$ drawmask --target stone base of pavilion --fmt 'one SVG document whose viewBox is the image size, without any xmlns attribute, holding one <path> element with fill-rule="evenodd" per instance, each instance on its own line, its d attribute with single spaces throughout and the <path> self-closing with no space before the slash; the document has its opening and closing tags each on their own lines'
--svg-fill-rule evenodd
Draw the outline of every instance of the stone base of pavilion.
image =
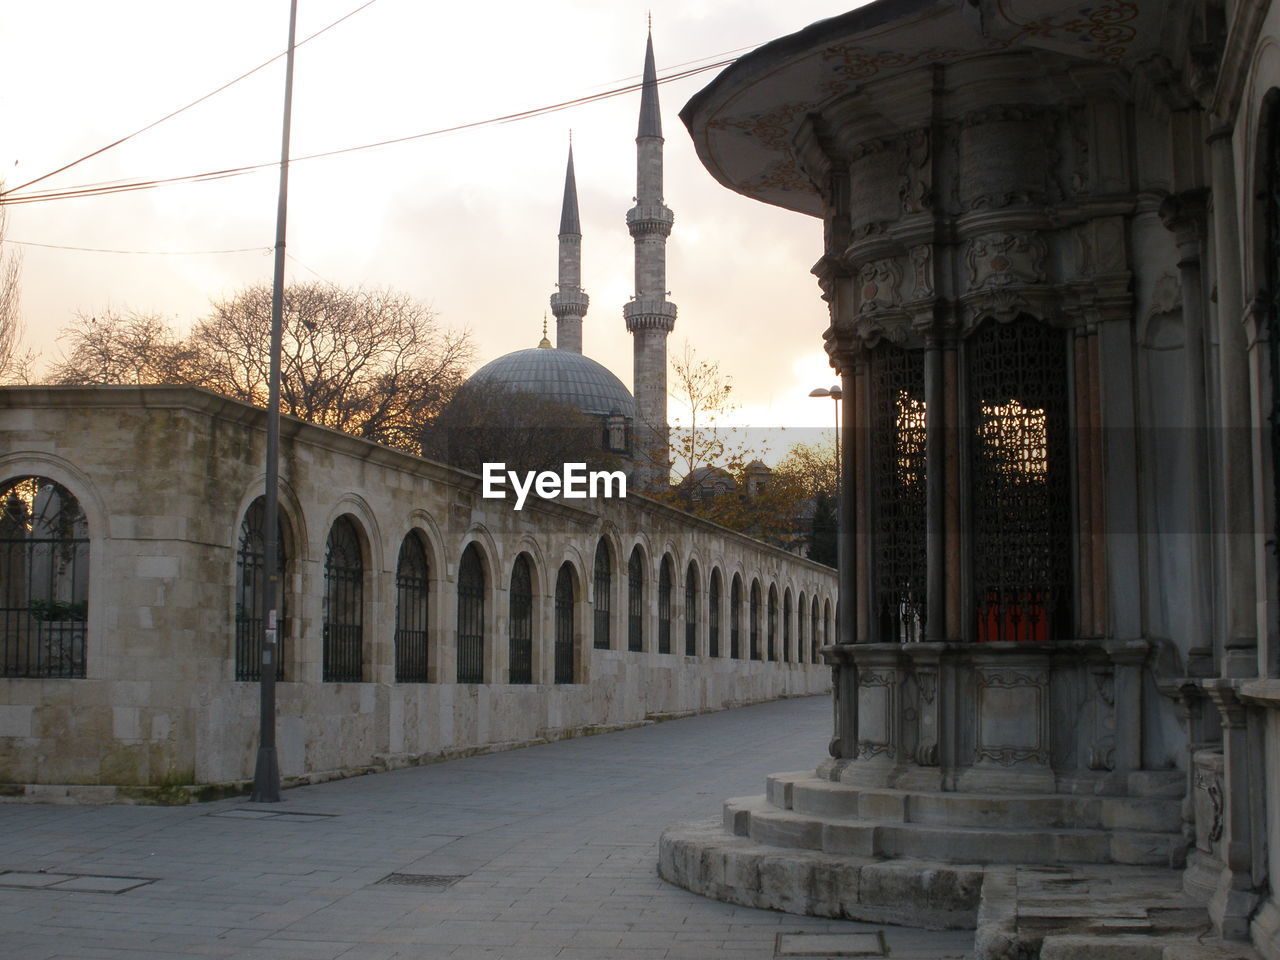
<svg viewBox="0 0 1280 960">
<path fill-rule="evenodd" d="M 722 820 L 673 827 L 660 837 L 659 874 L 669 882 L 716 900 L 798 914 L 938 929 L 976 929 L 975 960 L 1106 960 L 1252 960 L 1258 956 L 1244 944 L 1215 942 L 1205 902 L 1184 892 L 1182 862 L 1186 844 L 1181 819 L 1181 773 L 1135 778 L 1126 796 L 1079 793 L 971 793 L 861 785 L 832 781 L 830 764 L 813 772 L 769 776 L 766 795 L 726 801 Z"/>
</svg>

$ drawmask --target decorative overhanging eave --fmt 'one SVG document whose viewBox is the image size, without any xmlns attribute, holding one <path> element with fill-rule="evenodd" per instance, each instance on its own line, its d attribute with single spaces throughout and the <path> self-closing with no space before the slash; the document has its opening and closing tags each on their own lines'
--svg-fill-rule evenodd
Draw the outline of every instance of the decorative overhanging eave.
<svg viewBox="0 0 1280 960">
<path fill-rule="evenodd" d="M 824 207 L 819 188 L 798 159 L 807 119 L 871 81 L 881 81 L 929 65 L 944 65 L 1012 50 L 1042 51 L 1101 65 L 1130 66 L 1152 53 L 1161 38 L 1160 23 L 1180 0 L 880 0 L 839 16 L 818 22 L 742 56 L 688 102 L 679 115 L 690 132 L 701 162 L 720 183 L 753 199 L 820 217 Z"/>
</svg>

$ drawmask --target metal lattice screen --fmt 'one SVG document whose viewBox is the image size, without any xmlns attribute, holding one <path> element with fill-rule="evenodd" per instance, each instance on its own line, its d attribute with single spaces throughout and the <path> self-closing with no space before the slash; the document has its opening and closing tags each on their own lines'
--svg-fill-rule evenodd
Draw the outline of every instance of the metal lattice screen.
<svg viewBox="0 0 1280 960">
<path fill-rule="evenodd" d="M 633 652 L 640 652 L 643 646 L 643 564 L 639 548 L 634 548 L 628 562 L 628 651 Z"/>
<path fill-rule="evenodd" d="M 527 557 L 523 554 L 518 556 L 513 567 L 509 593 L 509 682 L 513 684 L 528 684 L 532 682 L 533 610 L 531 572 Z"/>
<path fill-rule="evenodd" d="M 395 653 L 395 677 L 398 682 L 426 682 L 428 678 L 429 567 L 425 551 L 418 537 L 410 533 L 402 543 L 397 564 L 396 579 L 397 599 L 394 641 Z"/>
<path fill-rule="evenodd" d="M 697 652 L 698 600 L 698 588 L 697 584 L 698 572 L 696 565 L 691 562 L 686 571 L 685 602 L 685 656 L 695 656 Z"/>
<path fill-rule="evenodd" d="M 561 566 L 557 578 L 555 596 L 554 680 L 558 684 L 570 684 L 575 682 L 574 671 L 574 643 L 573 639 L 574 593 L 573 571 L 570 564 L 566 563 Z"/>
<path fill-rule="evenodd" d="M 264 639 L 265 543 L 265 499 L 259 496 L 248 508 L 242 521 L 237 552 L 237 575 L 235 621 L 235 679 L 241 681 L 259 681 L 261 677 L 262 645 Z M 278 680 L 285 680 L 286 644 L 288 636 L 288 599 L 284 576 L 287 563 L 287 554 L 282 521 L 277 522 L 277 601 L 278 605 L 276 675 Z"/>
<path fill-rule="evenodd" d="M 672 576 L 670 559 L 664 555 L 660 568 L 658 599 L 658 652 L 664 654 L 671 654 L 671 622 Z"/>
<path fill-rule="evenodd" d="M 1071 493 L 1069 478 L 1067 345 L 1065 333 L 1027 317 L 1006 324 L 987 321 L 968 343 L 969 418 L 974 433 L 971 460 L 972 560 L 977 641 L 1041 641 L 1063 635 L 1070 629 Z"/>
<path fill-rule="evenodd" d="M 776 587 L 771 586 L 769 590 L 767 612 L 767 660 L 774 661 L 778 660 L 776 643 L 778 612 L 778 600 Z"/>
<path fill-rule="evenodd" d="M 790 588 L 784 593 L 783 608 L 783 621 L 782 625 L 783 641 L 783 649 L 782 658 L 784 662 L 791 662 L 792 656 L 791 630 L 792 612 L 792 604 Z"/>
<path fill-rule="evenodd" d="M 594 565 L 594 602 L 593 625 L 593 644 L 596 649 L 610 649 L 611 644 L 610 629 L 612 577 L 612 566 L 609 550 L 605 541 L 601 540 L 597 547 Z"/>
<path fill-rule="evenodd" d="M 730 616 L 730 657 L 735 659 L 741 658 L 740 629 L 740 624 L 742 597 L 742 589 L 741 582 L 735 574 L 731 587 Z"/>
<path fill-rule="evenodd" d="M 456 677 L 457 683 L 484 683 L 484 606 L 485 576 L 481 560 L 474 544 L 469 544 L 463 554 L 459 565 L 457 585 L 458 604 L 457 627 L 457 654 Z"/>
<path fill-rule="evenodd" d="M 364 567 L 359 537 L 354 524 L 348 516 L 340 516 L 333 522 L 327 541 L 324 567 L 323 680 L 329 682 L 361 682 L 363 678 L 363 591 Z"/>
<path fill-rule="evenodd" d="M 751 660 L 759 660 L 761 656 L 759 637 L 761 613 L 761 603 L 760 586 L 758 582 L 753 582 L 750 595 L 749 626 L 749 652 Z"/>
<path fill-rule="evenodd" d="M 721 585 L 719 570 L 713 570 L 708 593 L 708 651 L 710 657 L 720 657 Z"/>
<path fill-rule="evenodd" d="M 0 516 L 0 614 L 3 618 L 0 639 L 0 677 L 85 678 L 89 569 L 89 534 L 87 521 L 77 500 L 64 487 L 45 477 L 26 477 L 8 482 L 2 492 L 3 512 Z"/>
<path fill-rule="evenodd" d="M 922 639 L 926 617 L 926 409 L 924 399 L 923 353 L 882 342 L 871 354 L 870 371 L 872 401 L 870 441 L 872 464 L 875 606 L 876 633 L 881 642 L 908 642 Z"/>
</svg>

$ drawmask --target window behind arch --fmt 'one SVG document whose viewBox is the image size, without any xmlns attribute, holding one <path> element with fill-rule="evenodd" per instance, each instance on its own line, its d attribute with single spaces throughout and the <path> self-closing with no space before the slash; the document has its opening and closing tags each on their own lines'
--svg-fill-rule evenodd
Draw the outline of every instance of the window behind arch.
<svg viewBox="0 0 1280 960">
<path fill-rule="evenodd" d="M 509 682 L 513 684 L 528 684 L 532 682 L 533 602 L 531 572 L 528 560 L 524 554 L 518 556 L 513 566 L 509 594 Z"/>
<path fill-rule="evenodd" d="M 628 565 L 628 651 L 639 652 L 643 650 L 643 615 L 644 611 L 643 578 L 643 563 L 640 551 L 637 547 L 632 550 Z"/>
<path fill-rule="evenodd" d="M 759 637 L 761 613 L 761 597 L 759 581 L 753 581 L 750 594 L 749 629 L 750 659 L 759 660 L 761 656 Z"/>
<path fill-rule="evenodd" d="M 778 658 L 776 640 L 778 613 L 778 600 L 776 588 L 771 585 L 768 596 L 767 619 L 767 659 L 775 662 Z"/>
<path fill-rule="evenodd" d="M 783 641 L 783 651 L 782 658 L 784 662 L 791 662 L 792 658 L 791 630 L 792 612 L 792 601 L 789 587 L 784 594 L 783 603 L 783 621 L 782 625 Z"/>
<path fill-rule="evenodd" d="M 821 639 L 820 634 L 820 623 L 819 602 L 816 596 L 812 599 L 811 610 L 811 632 L 810 636 L 811 648 L 811 658 L 812 662 L 817 663 L 821 660 L 819 652 Z"/>
<path fill-rule="evenodd" d="M 459 566 L 457 585 L 458 606 L 457 625 L 457 653 L 456 678 L 458 683 L 482 683 L 484 678 L 484 607 L 485 577 L 481 560 L 475 544 L 469 544 L 462 556 Z"/>
<path fill-rule="evenodd" d="M 607 543 L 603 539 L 598 543 L 594 565 L 594 583 L 593 644 L 596 649 L 610 649 L 611 643 L 610 631 L 612 576 L 612 565 Z"/>
<path fill-rule="evenodd" d="M 235 611 L 235 679 L 239 681 L 258 681 L 261 677 L 262 653 L 265 625 L 266 552 L 265 547 L 265 497 L 257 497 L 246 511 L 241 524 L 237 552 L 236 604 Z M 288 635 L 288 600 L 284 577 L 287 564 L 287 555 L 282 521 L 277 515 L 277 571 L 276 596 L 277 612 L 276 679 L 285 680 L 285 646 Z"/>
<path fill-rule="evenodd" d="M 708 651 L 710 657 L 720 657 L 721 584 L 720 574 L 718 570 L 713 570 L 708 593 Z"/>
<path fill-rule="evenodd" d="M 742 598 L 742 590 L 741 581 L 736 574 L 731 584 L 730 612 L 730 657 L 734 659 L 741 658 L 740 625 Z"/>
<path fill-rule="evenodd" d="M 340 516 L 334 522 L 327 539 L 324 567 L 325 588 L 323 614 L 323 680 L 330 682 L 359 682 L 363 681 L 363 590 L 364 568 L 359 536 L 352 520 L 346 516 Z"/>
<path fill-rule="evenodd" d="M 664 556 L 660 566 L 658 601 L 658 652 L 668 654 L 672 653 L 671 644 L 671 625 L 672 575 L 670 559 Z"/>
<path fill-rule="evenodd" d="M 7 482 L 0 494 L 0 598 L 2 619 L 0 639 L 0 677 L 81 678 L 85 677 L 85 652 L 89 575 L 89 533 L 87 521 L 77 500 L 64 487 L 45 477 L 29 476 Z"/>
<path fill-rule="evenodd" d="M 573 567 L 567 562 L 561 565 L 557 578 L 555 593 L 554 682 L 558 684 L 570 684 L 575 682 L 574 669 L 574 609 L 575 597 Z"/>
<path fill-rule="evenodd" d="M 1025 316 L 1009 324 L 988 320 L 968 342 L 968 411 L 973 433 L 971 457 L 972 565 L 978 641 L 1044 641 L 1070 632 L 1071 494 L 1069 471 L 1067 352 L 1066 333 Z"/>
<path fill-rule="evenodd" d="M 395 677 L 398 682 L 427 682 L 428 676 L 429 568 L 426 553 L 419 538 L 412 533 L 404 538 L 400 549 L 396 573 L 397 600 L 394 642 L 395 650 Z"/>
<path fill-rule="evenodd" d="M 698 600 L 698 573 L 696 565 L 691 562 L 687 568 L 686 577 L 685 602 L 685 656 L 696 656 L 697 652 Z"/>
</svg>

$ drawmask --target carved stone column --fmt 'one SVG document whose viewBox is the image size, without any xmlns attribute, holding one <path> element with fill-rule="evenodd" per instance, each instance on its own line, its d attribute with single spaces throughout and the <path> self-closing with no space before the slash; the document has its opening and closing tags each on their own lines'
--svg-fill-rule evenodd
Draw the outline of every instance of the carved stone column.
<svg viewBox="0 0 1280 960">
<path fill-rule="evenodd" d="M 1209 905 L 1210 916 L 1224 938 L 1248 939 L 1250 918 L 1261 897 L 1255 888 L 1251 805 L 1255 791 L 1261 796 L 1262 785 L 1252 776 L 1256 759 L 1250 749 L 1247 711 L 1231 681 L 1208 681 L 1205 686 L 1206 692 L 1218 710 L 1222 727 L 1222 784 L 1219 811 L 1220 820 L 1210 828 L 1220 835 L 1223 867 Z"/>
</svg>

